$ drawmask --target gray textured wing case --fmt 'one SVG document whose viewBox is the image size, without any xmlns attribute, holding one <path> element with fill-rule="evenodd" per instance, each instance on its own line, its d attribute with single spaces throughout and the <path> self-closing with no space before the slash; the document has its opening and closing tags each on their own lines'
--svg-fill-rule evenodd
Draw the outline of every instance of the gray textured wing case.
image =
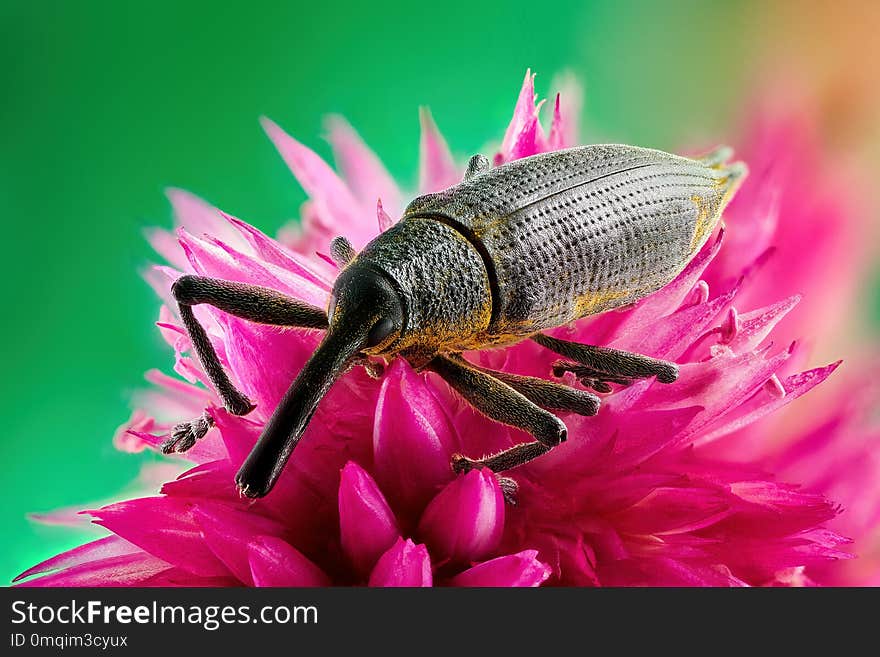
<svg viewBox="0 0 880 657">
<path fill-rule="evenodd" d="M 403 218 L 433 217 L 454 225 L 471 239 L 484 255 L 490 275 L 497 280 L 490 332 L 499 335 L 525 335 L 632 302 L 670 282 L 708 238 L 735 184 L 745 171 L 741 165 L 724 165 L 717 159 L 694 160 L 654 150 L 622 145 L 593 145 L 538 155 L 495 168 L 441 192 L 417 198 L 407 208 Z"/>
</svg>

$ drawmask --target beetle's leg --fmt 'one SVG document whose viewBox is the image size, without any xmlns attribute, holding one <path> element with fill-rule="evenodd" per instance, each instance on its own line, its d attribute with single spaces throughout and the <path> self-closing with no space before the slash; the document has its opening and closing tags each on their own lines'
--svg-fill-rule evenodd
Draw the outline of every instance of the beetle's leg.
<svg viewBox="0 0 880 657">
<path fill-rule="evenodd" d="M 459 355 L 451 355 L 447 357 L 495 378 L 505 383 L 538 406 L 548 411 L 567 411 L 586 416 L 593 416 L 598 412 L 600 401 L 599 397 L 588 392 L 565 385 L 535 377 L 513 374 L 492 370 L 475 365 L 466 361 Z"/>
<path fill-rule="evenodd" d="M 459 454 L 453 455 L 452 467 L 458 473 L 463 473 L 472 470 L 486 467 L 495 472 L 499 472 L 511 469 L 524 464 L 550 451 L 551 447 L 536 441 L 516 445 L 493 455 L 485 456 L 479 459 L 472 459 Z"/>
<path fill-rule="evenodd" d="M 625 385 L 631 383 L 633 379 L 645 378 L 655 376 L 661 383 L 672 383 L 678 378 L 678 366 L 674 363 L 620 350 L 565 341 L 538 333 L 530 338 L 535 342 L 583 366 L 583 373 L 585 379 L 600 383 L 621 382 Z M 554 367 L 559 371 L 569 369 L 578 375 L 578 371 L 563 363 Z M 606 385 L 594 388 L 600 391 L 610 391 Z"/>
<path fill-rule="evenodd" d="M 522 429 L 533 435 L 542 443 L 551 447 L 565 441 L 567 432 L 565 425 L 560 419 L 535 404 L 507 384 L 459 359 L 438 355 L 427 364 L 426 368 L 437 373 L 479 411 L 493 420 Z"/>
<path fill-rule="evenodd" d="M 488 467 L 497 473 L 523 464 L 547 452 L 553 447 L 566 439 L 567 430 L 563 422 L 552 414 L 536 405 L 525 396 L 506 383 L 458 358 L 437 356 L 426 367 L 437 373 L 478 410 L 491 419 L 512 426 L 523 429 L 536 437 L 537 441 L 520 445 L 491 456 L 476 460 L 457 454 L 452 457 L 452 468 L 459 473 L 476 468 Z M 514 504 L 515 482 L 500 476 L 499 480 L 506 499 Z"/>
<path fill-rule="evenodd" d="M 208 304 L 232 315 L 261 324 L 310 328 L 327 328 L 328 320 L 324 311 L 268 288 L 193 275 L 184 275 L 172 285 L 172 294 L 178 303 L 179 312 L 199 360 L 227 410 L 234 415 L 247 415 L 254 407 L 248 398 L 235 387 L 224 370 L 206 332 L 194 315 L 192 307 L 201 304 Z M 192 421 L 180 423 L 174 427 L 169 438 L 161 445 L 164 453 L 187 451 L 209 430 L 213 422 L 207 413 Z"/>
<path fill-rule="evenodd" d="M 473 156 L 469 159 L 464 178 L 465 182 L 474 177 L 491 169 L 491 163 L 484 155 L 478 154 Z"/>
</svg>

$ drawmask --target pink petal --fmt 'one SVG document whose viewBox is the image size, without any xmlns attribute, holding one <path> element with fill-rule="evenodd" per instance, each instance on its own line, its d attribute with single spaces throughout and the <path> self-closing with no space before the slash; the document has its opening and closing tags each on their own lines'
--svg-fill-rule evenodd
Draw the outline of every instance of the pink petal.
<svg viewBox="0 0 880 657">
<path fill-rule="evenodd" d="M 381 198 L 377 200 L 377 207 L 376 205 L 378 227 L 380 232 L 384 232 L 394 224 L 394 220 L 385 212 Z"/>
<path fill-rule="evenodd" d="M 579 144 L 579 122 L 582 114 L 583 100 L 583 87 L 571 72 L 554 77 L 549 88 L 558 90 L 555 105 L 549 145 L 550 150 L 573 147 Z"/>
<path fill-rule="evenodd" d="M 606 416 L 593 429 L 592 440 L 581 443 L 570 440 L 544 458 L 547 469 L 553 464 L 563 463 L 566 456 L 579 458 L 571 467 L 575 471 L 582 469 L 590 472 L 615 471 L 636 465 L 664 450 L 679 444 L 704 410 L 701 406 L 683 406 L 679 408 L 664 410 L 628 410 L 622 413 L 615 413 L 611 407 L 613 401 L 606 403 Z M 545 476 L 552 476 L 552 472 L 547 472 Z M 607 436 L 603 441 L 598 438 Z"/>
<path fill-rule="evenodd" d="M 684 404 L 700 404 L 704 410 L 679 438 L 683 441 L 695 436 L 698 432 L 739 406 L 755 393 L 782 365 L 790 356 L 791 351 L 784 351 L 768 359 L 756 353 L 752 352 L 737 356 L 717 356 L 709 361 L 682 365 L 678 382 L 660 387 L 656 385 L 652 386 L 641 399 L 642 403 L 653 408 L 669 408 Z"/>
<path fill-rule="evenodd" d="M 431 563 L 427 548 L 423 545 L 416 545 L 409 539 L 399 538 L 396 543 L 383 554 L 379 559 L 369 578 L 369 587 L 432 587 L 432 576 Z"/>
<path fill-rule="evenodd" d="M 300 255 L 295 253 L 249 224 L 223 212 L 223 215 L 242 235 L 261 259 L 286 271 L 295 274 L 328 291 L 332 287 L 333 279 L 327 277 L 312 264 Z"/>
<path fill-rule="evenodd" d="M 550 150 L 558 150 L 564 148 L 564 126 L 561 109 L 560 94 L 557 92 L 554 105 L 554 109 L 549 140 L 549 146 Z"/>
<path fill-rule="evenodd" d="M 527 69 L 514 110 L 513 116 L 505 132 L 499 154 L 502 158 L 502 162 L 510 160 L 513 149 L 520 135 L 529 123 L 533 120 L 535 95 L 534 88 L 534 80 L 535 74 L 531 74 L 531 69 Z"/>
<path fill-rule="evenodd" d="M 395 516 L 374 480 L 360 466 L 353 462 L 348 462 L 342 470 L 338 497 L 341 540 L 342 548 L 358 572 L 366 576 L 375 565 L 378 558 L 391 547 L 400 536 Z"/>
<path fill-rule="evenodd" d="M 200 239 L 188 234 L 184 229 L 179 229 L 178 234 L 182 245 L 193 267 L 198 273 L 227 280 L 248 283 L 273 289 L 320 308 L 325 308 L 329 295 L 329 289 L 322 283 L 315 283 L 292 271 L 254 257 L 233 248 L 225 243 L 210 237 Z"/>
<path fill-rule="evenodd" d="M 180 568 L 170 567 L 140 581 L 136 586 L 161 588 L 165 587 L 208 587 L 212 588 L 240 586 L 240 582 L 231 576 L 213 577 L 198 577 Z"/>
<path fill-rule="evenodd" d="M 503 496 L 496 478 L 492 472 L 484 469 L 470 472 L 455 479 L 444 488 L 427 507 L 419 523 L 418 531 L 438 559 L 462 563 L 472 562 L 488 555 L 498 547 L 503 529 L 505 512 Z"/>
<path fill-rule="evenodd" d="M 741 326 L 738 332 L 726 344 L 738 354 L 757 348 L 773 329 L 798 303 L 801 299 L 801 295 L 795 295 L 771 305 L 739 316 Z"/>
<path fill-rule="evenodd" d="M 727 567 L 710 565 L 660 557 L 636 558 L 617 561 L 600 570 L 600 577 L 603 584 L 608 586 L 667 587 L 739 587 L 745 585 L 743 581 L 735 577 Z"/>
<path fill-rule="evenodd" d="M 314 152 L 288 135 L 278 125 L 264 117 L 261 121 L 264 129 L 315 206 L 315 217 L 328 228 L 346 236 L 356 248 L 362 247 L 375 233 L 361 215 L 361 205 L 355 198 L 347 186 L 327 164 Z"/>
<path fill-rule="evenodd" d="M 342 116 L 331 116 L 326 121 L 329 137 L 338 166 L 353 193 L 365 207 L 371 207 L 380 197 L 395 214 L 403 209 L 400 192 L 396 184 L 374 152 L 366 145 L 358 134 Z"/>
<path fill-rule="evenodd" d="M 137 546 L 116 536 L 111 535 L 85 544 L 59 554 L 36 565 L 23 572 L 14 578 L 14 583 L 34 575 L 44 575 L 53 571 L 62 571 L 81 564 L 141 552 Z"/>
<path fill-rule="evenodd" d="M 23 582 L 18 585 L 24 587 L 119 587 L 144 586 L 152 578 L 169 569 L 169 564 L 151 555 L 141 551 L 107 557 L 76 565 L 61 571 Z"/>
<path fill-rule="evenodd" d="M 450 460 L 458 445 L 457 436 L 442 404 L 438 401 L 422 375 L 415 373 L 403 359 L 396 359 L 386 372 L 378 398 L 373 429 L 373 441 L 375 472 L 377 480 L 393 505 L 409 514 L 417 514 L 442 486 L 453 478 Z"/>
<path fill-rule="evenodd" d="M 759 480 L 730 483 L 730 491 L 739 503 L 734 513 L 725 520 L 726 525 L 736 527 L 739 533 L 753 539 L 776 537 L 784 537 L 822 524 L 837 515 L 839 509 L 822 495 L 802 492 L 791 487 L 773 482 Z"/>
<path fill-rule="evenodd" d="M 145 497 L 113 504 L 88 513 L 95 518 L 94 522 L 104 527 L 156 557 L 196 575 L 203 576 L 224 576 L 229 574 L 228 570 L 207 545 L 193 516 L 191 504 L 181 500 L 163 497 Z"/>
<path fill-rule="evenodd" d="M 311 265 L 323 275 L 331 280 L 335 278 L 337 267 L 328 263 L 316 256 L 319 252 L 328 249 L 333 238 L 339 235 L 340 231 L 334 228 L 333 222 L 326 218 L 326 208 L 312 200 L 307 200 L 300 207 L 300 213 L 299 220 L 292 220 L 280 228 L 278 232 L 278 239 L 284 246 L 293 250 L 309 261 Z M 347 228 L 343 235 L 350 236 Z"/>
<path fill-rule="evenodd" d="M 328 586 L 332 583 L 321 569 L 284 540 L 273 536 L 259 536 L 248 543 L 247 552 L 253 586 L 264 587 L 317 587 Z"/>
<path fill-rule="evenodd" d="M 607 346 L 625 350 L 633 350 L 653 357 L 673 360 L 678 358 L 699 338 L 714 319 L 731 303 L 739 288 L 735 288 L 727 293 L 712 300 L 686 308 L 656 320 L 650 332 L 646 333 L 642 330 L 632 330 L 620 329 L 621 336 Z"/>
<path fill-rule="evenodd" d="M 156 369 L 151 369 L 146 372 L 144 376 L 145 380 L 158 387 L 165 389 L 169 394 L 173 394 L 185 398 L 189 397 L 198 399 L 197 406 L 191 406 L 183 402 L 188 409 L 200 409 L 204 404 L 202 398 L 219 403 L 219 398 L 217 398 L 209 391 L 172 377 L 167 375 Z"/>
<path fill-rule="evenodd" d="M 428 109 L 423 107 L 419 115 L 421 129 L 420 152 L 419 191 L 422 194 L 437 192 L 461 181 L 461 175 L 457 169 L 446 142 L 440 133 Z"/>
<path fill-rule="evenodd" d="M 238 491 L 234 483 L 235 468 L 227 459 L 223 459 L 200 464 L 182 473 L 174 479 L 163 484 L 160 489 L 161 494 L 177 498 L 190 498 L 187 502 L 198 499 L 226 501 L 237 499 Z"/>
<path fill-rule="evenodd" d="M 259 515 L 255 513 L 236 509 L 224 504 L 200 500 L 193 512 L 193 516 L 201 529 L 205 542 L 211 550 L 227 567 L 238 580 L 248 585 L 253 584 L 249 558 L 248 545 L 256 537 L 262 535 L 279 535 L 284 533 L 285 527 L 282 523 Z"/>
<path fill-rule="evenodd" d="M 542 102 L 535 107 L 534 74 L 527 70 L 515 108 L 512 119 L 505 133 L 500 151 L 495 158 L 496 165 L 516 159 L 533 155 L 546 150 L 546 145 L 543 131 L 537 118 Z"/>
<path fill-rule="evenodd" d="M 551 575 L 550 567 L 538 560 L 536 550 L 526 550 L 516 554 L 499 557 L 476 565 L 454 577 L 449 583 L 454 586 L 465 587 L 537 587 Z"/>
<path fill-rule="evenodd" d="M 710 430 L 700 436 L 696 442 L 701 445 L 709 443 L 717 439 L 747 426 L 790 403 L 824 381 L 842 362 L 838 361 L 827 366 L 813 369 L 786 378 L 782 383 L 785 393 L 784 397 L 774 396 L 763 390 L 758 392 L 754 397 L 738 407 L 735 412 L 723 418 L 719 423 L 710 425 Z"/>
<path fill-rule="evenodd" d="M 241 464 L 249 454 L 261 434 L 264 424 L 250 418 L 234 416 L 222 408 L 213 413 L 215 424 L 228 453 L 231 464 Z"/>
<path fill-rule="evenodd" d="M 724 490 L 708 487 L 678 487 L 656 488 L 636 504 L 614 516 L 613 523 L 618 530 L 624 533 L 646 535 L 662 535 L 683 533 L 697 531 L 717 522 L 731 513 L 730 505 Z"/>
<path fill-rule="evenodd" d="M 147 268 L 142 271 L 142 276 L 165 305 L 170 308 L 175 307 L 176 303 L 171 294 L 171 288 L 174 282 L 184 273 L 194 273 L 184 253 L 179 248 L 179 243 L 175 235 L 175 247 L 181 254 L 183 263 L 179 269 L 162 265 L 153 265 Z"/>
<path fill-rule="evenodd" d="M 141 434 L 148 434 L 153 431 L 156 424 L 154 418 L 148 415 L 142 409 L 136 409 L 128 421 L 120 427 L 114 435 L 113 440 L 113 444 L 115 448 L 121 451 L 132 453 L 139 453 L 151 445 L 146 441 L 138 436 Z"/>
<path fill-rule="evenodd" d="M 187 272 L 189 268 L 185 255 L 181 249 L 174 233 L 162 228 L 147 228 L 144 232 L 147 240 L 156 252 L 167 262 L 173 266 Z"/>
<path fill-rule="evenodd" d="M 197 236 L 210 235 L 227 243 L 241 250 L 249 251 L 249 247 L 242 237 L 225 219 L 220 210 L 194 195 L 181 189 L 170 188 L 166 190 L 166 194 L 174 210 L 178 226 Z"/>
</svg>

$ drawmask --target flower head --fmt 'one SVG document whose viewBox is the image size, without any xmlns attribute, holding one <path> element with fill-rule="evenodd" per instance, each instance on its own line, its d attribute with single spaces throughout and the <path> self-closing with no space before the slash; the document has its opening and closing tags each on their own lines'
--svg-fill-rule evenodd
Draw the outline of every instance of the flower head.
<svg viewBox="0 0 880 657">
<path fill-rule="evenodd" d="M 275 406 L 319 341 L 316 332 L 256 325 L 205 306 L 195 308 L 226 370 L 257 407 L 247 418 L 229 415 L 211 389 L 170 301 L 170 286 L 184 272 L 267 286 L 324 308 L 337 270 L 328 255 L 330 239 L 344 234 L 357 249 L 393 223 L 407 197 L 349 125 L 336 117 L 328 130 L 340 174 L 269 120 L 263 126 L 308 195 L 300 223 L 276 240 L 180 190 L 169 194 L 180 224 L 175 235 L 154 231 L 151 242 L 172 266 L 155 267 L 147 276 L 164 302 L 157 327 L 174 350 L 176 378 L 152 370 L 146 377 L 153 386 L 117 446 L 126 450 L 156 449 L 173 423 L 207 409 L 215 428 L 182 457 L 194 464 L 155 495 L 123 501 L 86 512 L 111 535 L 48 560 L 22 574 L 26 585 L 292 585 L 365 584 L 382 586 L 591 584 L 612 585 L 752 585 L 809 582 L 804 570 L 850 557 L 843 549 L 846 539 L 826 527 L 840 510 L 821 494 L 779 481 L 766 471 L 767 459 L 745 463 L 713 449 L 726 436 L 747 430 L 825 381 L 839 363 L 798 372 L 790 368 L 803 354 L 799 344 L 770 342 L 773 329 L 798 305 L 799 297 L 774 295 L 778 285 L 759 269 L 777 234 L 765 224 L 773 206 L 755 191 L 745 191 L 726 234 L 711 240 L 675 281 L 636 305 L 554 330 L 556 337 L 626 349 L 680 363 L 681 375 L 674 385 L 644 380 L 606 395 L 598 417 L 565 416 L 569 442 L 511 473 L 519 483 L 518 506 L 506 506 L 497 478 L 486 469 L 455 476 L 449 462 L 455 452 L 480 456 L 528 439 L 527 434 L 485 419 L 433 374 L 415 372 L 403 359 L 394 360 L 377 382 L 358 367 L 341 378 L 324 399 L 271 495 L 257 501 L 240 497 L 232 479 Z M 572 85 L 554 100 L 549 132 L 541 126 L 531 73 L 527 75 L 495 160 L 496 164 L 575 144 L 578 96 Z M 419 193 L 436 191 L 459 181 L 463 172 L 429 114 L 422 112 Z M 552 364 L 536 344 L 525 342 L 507 348 L 468 353 L 469 360 L 492 369 L 547 378 Z M 775 188 L 759 168 L 748 185 Z"/>
</svg>

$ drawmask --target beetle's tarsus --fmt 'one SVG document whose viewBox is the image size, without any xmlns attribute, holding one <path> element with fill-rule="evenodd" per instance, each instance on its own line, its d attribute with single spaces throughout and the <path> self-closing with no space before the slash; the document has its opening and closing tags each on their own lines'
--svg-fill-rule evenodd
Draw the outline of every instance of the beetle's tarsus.
<svg viewBox="0 0 880 657">
<path fill-rule="evenodd" d="M 635 379 L 628 377 L 617 376 L 602 372 L 576 363 L 563 361 L 556 361 L 552 367 L 552 372 L 555 377 L 562 378 L 566 372 L 570 372 L 574 374 L 580 384 L 599 393 L 608 393 L 613 392 L 612 383 L 625 387 L 631 386 Z"/>
<path fill-rule="evenodd" d="M 233 389 L 234 395 L 228 396 L 224 395 L 224 407 L 230 414 L 238 416 L 244 416 L 248 414 L 256 408 L 256 404 L 252 403 L 249 398 L 240 393 L 237 389 Z"/>
<path fill-rule="evenodd" d="M 165 454 L 170 454 L 175 452 L 180 453 L 186 452 L 194 446 L 198 440 L 204 437 L 214 424 L 212 416 L 205 411 L 201 416 L 191 421 L 178 423 L 172 430 L 168 439 L 162 443 L 160 449 Z"/>
</svg>

